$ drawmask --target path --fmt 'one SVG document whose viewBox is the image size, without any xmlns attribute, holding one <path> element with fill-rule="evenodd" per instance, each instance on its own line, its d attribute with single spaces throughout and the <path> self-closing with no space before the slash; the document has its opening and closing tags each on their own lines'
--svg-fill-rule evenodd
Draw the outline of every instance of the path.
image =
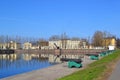
<svg viewBox="0 0 120 80">
<path fill-rule="evenodd" d="M 115 70 L 113 71 L 109 79 L 107 80 L 120 80 L 120 59 L 117 63 Z"/>
</svg>

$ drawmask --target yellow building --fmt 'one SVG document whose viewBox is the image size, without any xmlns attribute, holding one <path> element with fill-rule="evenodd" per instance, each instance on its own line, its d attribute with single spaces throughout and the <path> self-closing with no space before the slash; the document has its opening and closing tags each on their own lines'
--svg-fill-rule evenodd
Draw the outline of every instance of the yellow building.
<svg viewBox="0 0 120 80">
<path fill-rule="evenodd" d="M 115 46 L 116 48 L 116 39 L 114 37 L 111 37 L 103 39 L 102 45 L 107 48 L 109 46 Z"/>
</svg>

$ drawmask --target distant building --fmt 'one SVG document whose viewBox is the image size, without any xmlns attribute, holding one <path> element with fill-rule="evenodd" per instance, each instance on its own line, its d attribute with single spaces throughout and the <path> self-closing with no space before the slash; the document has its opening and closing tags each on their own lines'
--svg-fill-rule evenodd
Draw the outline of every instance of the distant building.
<svg viewBox="0 0 120 80">
<path fill-rule="evenodd" d="M 0 43 L 0 49 L 21 49 L 21 44 L 13 41 L 11 41 L 7 43 Z"/>
<path fill-rule="evenodd" d="M 21 48 L 21 44 L 13 41 L 11 41 L 7 44 L 9 44 L 9 48 L 12 49 L 20 49 Z"/>
<path fill-rule="evenodd" d="M 32 47 L 32 43 L 28 42 L 25 42 L 23 45 L 23 49 L 31 49 Z"/>
<path fill-rule="evenodd" d="M 6 49 L 7 47 L 7 43 L 0 43 L 0 49 Z"/>
<path fill-rule="evenodd" d="M 91 43 L 88 47 L 88 49 L 93 49 L 94 48 L 92 44 Z"/>
<path fill-rule="evenodd" d="M 47 41 L 40 41 L 39 44 L 39 49 L 49 49 L 49 42 Z"/>
<path fill-rule="evenodd" d="M 112 46 L 116 47 L 116 39 L 113 37 L 110 37 L 103 39 L 102 45 L 107 48 L 109 47 L 107 46 Z"/>
<path fill-rule="evenodd" d="M 61 40 L 56 40 L 58 41 L 49 41 L 49 49 L 56 49 L 56 45 L 55 47 L 54 42 L 58 47 L 62 48 Z"/>
<path fill-rule="evenodd" d="M 35 43 L 32 43 L 31 49 L 39 49 L 39 44 L 37 42 L 33 42 Z"/>
<path fill-rule="evenodd" d="M 39 47 L 38 43 L 25 42 L 23 45 L 23 49 L 39 49 Z"/>
<path fill-rule="evenodd" d="M 80 40 L 58 40 L 56 41 L 49 41 L 49 48 L 52 49 L 56 49 L 56 45 L 55 47 L 54 43 L 59 47 L 62 49 L 77 49 L 86 48 L 86 42 L 84 42 Z"/>
</svg>

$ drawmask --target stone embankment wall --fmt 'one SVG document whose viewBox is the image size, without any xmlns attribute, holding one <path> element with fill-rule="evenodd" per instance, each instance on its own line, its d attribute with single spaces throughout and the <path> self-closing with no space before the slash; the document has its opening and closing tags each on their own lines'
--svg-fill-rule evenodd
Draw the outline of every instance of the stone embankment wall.
<svg viewBox="0 0 120 80">
<path fill-rule="evenodd" d="M 49 50 L 15 50 L 15 53 L 24 53 L 37 54 L 75 54 L 73 55 L 80 54 L 99 54 L 101 52 L 107 51 L 104 49 L 63 49 L 61 50 L 51 49 Z"/>
<path fill-rule="evenodd" d="M 96 49 L 61 49 L 63 50 L 59 49 L 55 49 L 53 50 L 17 50 L 14 52 L 19 53 L 24 53 L 35 54 L 39 54 L 41 58 L 42 57 L 47 58 L 50 60 L 48 61 L 52 63 L 57 62 L 61 62 L 60 59 L 62 58 L 77 59 L 83 58 L 88 54 L 98 54 L 107 50 L 100 49 L 102 50 L 98 49 L 100 50 Z"/>
<path fill-rule="evenodd" d="M 36 54 L 53 54 L 54 52 L 54 50 L 33 50 L 29 49 L 31 50 L 15 50 L 15 53 L 23 53 Z"/>
</svg>

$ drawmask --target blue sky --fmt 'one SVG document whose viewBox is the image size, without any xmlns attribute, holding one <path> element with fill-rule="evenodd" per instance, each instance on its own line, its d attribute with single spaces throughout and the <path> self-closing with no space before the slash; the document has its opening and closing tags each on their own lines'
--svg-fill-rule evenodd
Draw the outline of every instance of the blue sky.
<svg viewBox="0 0 120 80">
<path fill-rule="evenodd" d="M 120 32 L 119 34 L 120 28 L 120 0 L 0 0 L 0 35 L 15 35 L 33 37 L 40 37 L 47 38 L 51 36 L 52 35 L 59 35 L 65 32 L 66 32 L 67 35 L 71 37 L 75 36 L 80 37 L 85 37 L 92 36 L 95 31 L 99 30 L 103 31 L 107 31 L 117 36 L 118 37 L 120 37 Z"/>
</svg>

